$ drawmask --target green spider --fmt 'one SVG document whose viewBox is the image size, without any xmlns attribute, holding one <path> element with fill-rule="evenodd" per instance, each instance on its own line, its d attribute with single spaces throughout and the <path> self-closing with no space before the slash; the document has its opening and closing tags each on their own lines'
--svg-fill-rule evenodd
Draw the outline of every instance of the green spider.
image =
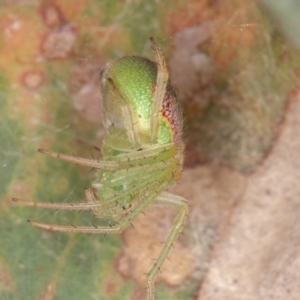
<svg viewBox="0 0 300 300">
<path fill-rule="evenodd" d="M 188 211 L 186 199 L 165 191 L 170 187 L 180 178 L 182 170 L 184 145 L 182 141 L 182 113 L 173 90 L 170 84 L 168 72 L 164 58 L 154 39 L 150 39 L 156 55 L 157 63 L 138 56 L 127 56 L 108 63 L 101 73 L 101 81 L 104 118 L 103 122 L 107 132 L 102 147 L 103 157 L 100 161 L 65 155 L 41 149 L 38 152 L 69 162 L 97 169 L 96 178 L 91 188 L 85 191 L 86 202 L 78 203 L 49 203 L 35 202 L 14 198 L 13 201 L 23 205 L 52 209 L 71 210 L 91 210 L 97 217 L 112 221 L 113 225 L 107 226 L 84 226 L 78 227 L 39 223 L 34 221 L 28 221 L 31 225 L 53 231 L 76 232 L 92 234 L 99 233 L 120 233 L 128 227 L 135 218 L 151 204 L 175 207 L 179 211 L 161 251 L 156 261 L 147 275 L 148 300 L 153 300 L 155 292 L 154 281 L 173 244 L 183 228 Z"/>
</svg>

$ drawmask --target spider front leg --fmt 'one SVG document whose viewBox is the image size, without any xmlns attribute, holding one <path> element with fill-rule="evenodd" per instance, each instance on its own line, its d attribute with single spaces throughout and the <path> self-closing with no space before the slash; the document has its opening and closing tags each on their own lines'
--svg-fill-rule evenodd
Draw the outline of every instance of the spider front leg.
<svg viewBox="0 0 300 300">
<path fill-rule="evenodd" d="M 115 103 L 115 105 L 119 106 L 121 111 L 121 115 L 120 117 L 124 120 L 123 123 L 128 138 L 131 145 L 133 149 L 138 148 L 139 148 L 140 144 L 140 138 L 138 133 L 137 124 L 132 108 L 132 107 L 124 98 L 112 79 L 107 77 L 107 81 L 110 87 L 110 91 L 112 99 L 114 99 Z"/>
<path fill-rule="evenodd" d="M 155 92 L 153 100 L 151 115 L 151 142 L 156 142 L 158 137 L 160 117 L 160 112 L 162 107 L 163 101 L 166 91 L 169 77 L 167 68 L 165 60 L 162 53 L 160 49 L 152 37 L 150 39 L 153 47 L 156 54 L 157 64 L 157 74 L 155 88 Z"/>
</svg>

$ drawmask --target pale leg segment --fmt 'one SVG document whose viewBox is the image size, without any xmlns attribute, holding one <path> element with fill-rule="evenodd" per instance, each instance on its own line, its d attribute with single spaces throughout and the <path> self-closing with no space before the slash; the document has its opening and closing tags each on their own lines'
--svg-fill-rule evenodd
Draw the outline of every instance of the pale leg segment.
<svg viewBox="0 0 300 300">
<path fill-rule="evenodd" d="M 155 201 L 154 204 L 161 205 L 170 206 L 174 207 L 178 209 L 178 214 L 173 223 L 170 231 L 166 241 L 155 263 L 147 275 L 148 300 L 154 300 L 155 288 L 154 281 L 171 248 L 173 244 L 176 240 L 179 234 L 183 229 L 188 212 L 188 207 L 187 202 L 184 198 L 171 194 L 167 192 L 163 192 Z"/>
<path fill-rule="evenodd" d="M 169 151 L 170 155 L 169 154 L 168 158 L 174 157 L 177 151 L 177 149 L 174 143 L 168 143 L 170 144 L 160 145 L 152 145 L 148 148 L 143 149 L 139 151 L 130 152 L 111 157 L 110 156 L 109 161 L 122 162 L 128 161 L 129 160 L 133 161 L 134 160 L 144 159 L 147 158 L 156 157 L 160 154 Z"/>
<path fill-rule="evenodd" d="M 100 161 L 89 159 L 72 156 L 58 153 L 47 150 L 42 149 L 38 149 L 39 152 L 58 159 L 70 162 L 76 164 L 94 168 L 110 170 L 115 170 L 119 168 L 119 164 L 117 162 L 107 161 Z"/>
<path fill-rule="evenodd" d="M 139 148 L 141 143 L 140 140 L 136 123 L 134 120 L 134 116 L 132 110 L 132 108 L 130 104 L 126 104 L 128 105 L 124 105 L 122 108 L 123 117 L 125 121 L 124 123 L 126 127 L 125 129 L 127 133 L 128 138 L 133 149 L 135 149 Z"/>
<path fill-rule="evenodd" d="M 96 201 L 98 200 L 94 198 L 93 194 L 90 189 L 85 189 L 85 191 L 86 199 L 90 202 L 74 203 L 56 203 L 42 202 L 30 201 L 17 198 L 12 198 L 12 201 L 18 204 L 28 206 L 42 208 L 50 209 L 65 210 L 90 210 L 98 207 L 101 206 L 101 203 Z"/>
<path fill-rule="evenodd" d="M 156 54 L 157 64 L 158 62 L 158 67 L 156 83 L 154 98 L 152 106 L 151 119 L 151 142 L 153 143 L 157 142 L 159 127 L 160 116 L 160 112 L 162 108 L 163 101 L 167 88 L 168 81 L 169 75 L 168 77 L 168 72 L 165 60 L 161 51 L 152 36 L 150 39 Z"/>
<path fill-rule="evenodd" d="M 122 123 L 125 128 L 128 138 L 131 144 L 133 149 L 134 149 L 138 148 L 140 144 L 140 140 L 137 128 L 136 127 L 136 121 L 133 114 L 132 107 L 129 102 L 125 100 L 122 94 L 117 87 L 114 82 L 111 78 L 108 78 L 108 82 L 111 86 L 112 90 L 115 94 L 114 98 L 116 102 L 115 104 L 120 106 L 121 108 L 123 120 Z"/>
<path fill-rule="evenodd" d="M 43 149 L 37 149 L 40 153 L 65 161 L 80 165 L 98 169 L 113 170 L 117 170 L 125 167 L 124 166 L 120 167 L 120 163 L 125 163 L 126 168 L 126 162 L 130 167 L 130 162 L 136 161 L 138 164 L 140 159 L 142 165 L 146 158 L 152 158 L 158 161 L 163 161 L 173 156 L 176 151 L 176 146 L 171 143 L 166 145 L 160 145 L 154 148 L 144 149 L 140 151 L 117 155 L 108 160 L 99 160 L 89 159 L 58 153 Z"/>
<path fill-rule="evenodd" d="M 102 204 L 98 203 L 85 203 L 87 202 L 81 203 L 52 203 L 38 202 L 25 200 L 17 198 L 12 198 L 12 201 L 18 204 L 28 206 L 42 208 L 50 209 L 65 210 L 90 210 L 100 206 Z"/>
</svg>

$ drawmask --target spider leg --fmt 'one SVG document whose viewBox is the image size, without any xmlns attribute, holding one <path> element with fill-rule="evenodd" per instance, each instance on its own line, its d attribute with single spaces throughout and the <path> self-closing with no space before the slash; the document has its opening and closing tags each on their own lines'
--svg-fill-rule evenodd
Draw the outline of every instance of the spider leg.
<svg viewBox="0 0 300 300">
<path fill-rule="evenodd" d="M 137 128 L 135 119 L 131 105 L 125 100 L 117 87 L 114 82 L 111 78 L 108 78 L 108 82 L 111 86 L 111 90 L 114 94 L 115 105 L 119 105 L 121 107 L 122 117 L 124 119 L 122 123 L 125 127 L 126 132 L 131 145 L 132 145 L 133 149 L 138 148 L 140 144 L 140 139 Z"/>
<path fill-rule="evenodd" d="M 170 182 L 167 179 L 163 182 L 159 182 L 160 177 L 158 180 L 148 187 L 147 193 L 145 192 L 146 195 L 142 196 L 137 206 L 129 213 L 117 223 L 112 226 L 81 226 L 77 227 L 73 226 L 67 226 L 51 224 L 47 224 L 28 220 L 29 223 L 34 226 L 37 227 L 52 231 L 70 232 L 85 233 L 95 234 L 104 233 L 108 233 L 115 234 L 120 233 L 125 230 L 138 215 L 148 206 L 155 200 L 162 191 L 166 189 Z"/>
<path fill-rule="evenodd" d="M 86 198 L 89 202 L 77 203 L 58 203 L 40 202 L 24 200 L 19 198 L 12 198 L 12 201 L 18 204 L 28 206 L 43 208 L 50 209 L 71 210 L 89 210 L 101 206 L 101 202 L 95 202 L 98 200 L 94 198 L 92 191 L 90 189 L 86 189 L 85 192 Z"/>
<path fill-rule="evenodd" d="M 171 181 L 173 180 L 173 175 L 171 171 L 175 166 L 171 164 L 163 167 L 159 172 L 159 173 L 154 171 L 149 178 L 147 173 L 139 176 L 140 180 L 135 182 L 133 178 L 129 183 L 129 188 L 125 191 L 121 193 L 115 195 L 106 199 L 103 199 L 102 202 L 106 202 L 106 204 L 118 201 L 119 205 L 128 204 L 133 204 L 133 206 L 138 206 L 140 202 L 147 201 L 147 194 L 152 194 L 152 195 L 156 193 L 157 196 L 163 191 L 165 186 L 169 186 Z M 154 197 L 152 201 L 145 205 L 151 204 L 154 201 L 156 197 Z"/>
<path fill-rule="evenodd" d="M 183 198 L 172 194 L 167 192 L 163 192 L 160 196 L 159 195 L 153 204 L 160 205 L 171 206 L 178 209 L 178 214 L 174 221 L 166 241 L 155 263 L 147 275 L 148 300 L 153 300 L 154 296 L 155 288 L 154 281 L 171 248 L 173 244 L 176 240 L 179 234 L 182 230 L 188 213 L 188 208 L 187 201 Z"/>
<path fill-rule="evenodd" d="M 126 126 L 126 130 L 128 137 L 129 140 L 133 148 L 134 149 L 135 149 L 139 148 L 140 144 L 141 144 L 140 139 L 138 132 L 137 125 L 136 127 L 136 122 L 134 122 L 134 117 L 131 106 L 128 104 L 122 107 L 122 109 L 123 117 L 125 121 L 124 123 Z"/>
<path fill-rule="evenodd" d="M 150 40 L 154 49 L 156 56 L 158 67 L 154 98 L 152 106 L 151 119 L 151 142 L 154 143 L 157 141 L 159 128 L 160 115 L 160 111 L 162 107 L 163 101 L 166 91 L 169 77 L 167 68 L 165 60 L 161 51 L 153 38 L 151 36 Z"/>
<path fill-rule="evenodd" d="M 143 165 L 135 167 L 124 169 L 117 171 L 112 175 L 105 180 L 103 178 L 103 184 L 107 187 L 111 187 L 123 185 L 127 184 L 128 186 L 132 185 L 134 186 L 141 182 L 145 183 L 146 182 L 152 182 L 152 179 L 156 180 L 162 173 L 169 170 L 170 173 L 176 166 L 176 160 L 169 160 L 165 162 L 156 163 L 149 167 L 149 165 Z M 93 183 L 93 187 L 100 190 L 101 188 L 98 183 Z"/>
<path fill-rule="evenodd" d="M 115 234 L 113 233 L 119 233 L 123 230 L 118 226 L 111 226 L 113 227 L 105 226 L 101 227 L 95 226 L 96 227 L 90 226 L 82 226 L 78 227 L 72 226 L 62 226 L 58 225 L 41 223 L 29 220 L 27 222 L 36 227 L 52 231 L 69 232 L 86 233 L 90 234 L 109 233 Z"/>
<path fill-rule="evenodd" d="M 89 159 L 71 156 L 54 152 L 47 150 L 42 149 L 38 149 L 39 152 L 58 159 L 85 166 L 89 167 L 102 169 L 113 170 L 118 169 L 119 165 L 115 162 L 105 161 L 100 161 Z"/>
<path fill-rule="evenodd" d="M 149 148 L 143 149 L 139 151 L 131 152 L 124 154 L 120 154 L 116 156 L 110 157 L 110 161 L 114 161 L 119 162 L 119 163 L 128 161 L 141 160 L 145 161 L 145 158 L 156 158 L 159 154 L 164 153 L 169 153 L 168 157 L 163 159 L 167 159 L 173 157 L 174 157 L 177 152 L 177 151 L 176 147 L 174 143 L 168 143 L 170 144 L 158 145 L 153 145 Z"/>
<path fill-rule="evenodd" d="M 70 210 L 89 210 L 94 208 L 100 206 L 100 203 L 85 203 L 87 202 L 81 203 L 52 203 L 38 202 L 25 200 L 17 198 L 12 198 L 12 201 L 18 204 L 28 206 L 43 208 L 50 209 Z"/>
</svg>

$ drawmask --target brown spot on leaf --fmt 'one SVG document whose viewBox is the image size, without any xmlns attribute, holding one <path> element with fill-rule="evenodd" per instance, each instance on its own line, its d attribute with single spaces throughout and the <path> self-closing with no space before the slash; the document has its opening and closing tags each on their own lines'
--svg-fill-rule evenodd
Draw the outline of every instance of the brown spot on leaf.
<svg viewBox="0 0 300 300">
<path fill-rule="evenodd" d="M 66 58 L 71 55 L 76 39 L 76 35 L 75 31 L 73 27 L 69 25 L 65 25 L 65 26 L 55 29 L 49 32 L 46 36 L 42 43 L 42 53 L 45 59 L 62 59 Z"/>
<path fill-rule="evenodd" d="M 74 106 L 81 114 L 85 119 L 91 122 L 98 123 L 102 123 L 101 95 L 100 90 L 100 80 L 99 75 L 103 65 L 102 61 L 88 61 L 88 62 L 84 61 L 77 64 L 72 71 L 71 86 L 72 97 Z"/>
<path fill-rule="evenodd" d="M 2 288 L 6 290 L 14 290 L 15 288 L 15 283 L 12 278 L 10 273 L 9 272 L 8 268 L 0 261 L 0 284 L 1 288 Z"/>
<path fill-rule="evenodd" d="M 41 5 L 40 9 L 40 13 L 44 22 L 48 28 L 57 28 L 63 26 L 66 22 L 65 18 L 61 10 L 56 4 L 47 1 Z"/>
<path fill-rule="evenodd" d="M 54 296 L 55 289 L 55 285 L 57 285 L 52 281 L 47 284 L 45 292 L 39 297 L 39 300 L 52 300 Z"/>
<path fill-rule="evenodd" d="M 106 279 L 106 282 L 104 286 L 105 293 L 108 295 L 114 295 L 118 289 L 117 282 L 116 283 L 116 278 L 111 275 Z"/>
<path fill-rule="evenodd" d="M 190 27 L 201 24 L 215 17 L 220 12 L 221 8 L 218 0 L 214 1 L 208 0 L 201 1 L 197 0 L 192 0 L 187 3 L 182 9 L 169 13 L 166 18 L 166 22 L 165 26 L 166 30 L 169 34 L 173 35 L 177 32 Z"/>
<path fill-rule="evenodd" d="M 41 86 L 46 80 L 46 78 L 45 73 L 39 70 L 30 70 L 32 71 L 27 71 L 21 75 L 21 82 L 24 87 L 29 90 L 35 90 Z"/>
</svg>

